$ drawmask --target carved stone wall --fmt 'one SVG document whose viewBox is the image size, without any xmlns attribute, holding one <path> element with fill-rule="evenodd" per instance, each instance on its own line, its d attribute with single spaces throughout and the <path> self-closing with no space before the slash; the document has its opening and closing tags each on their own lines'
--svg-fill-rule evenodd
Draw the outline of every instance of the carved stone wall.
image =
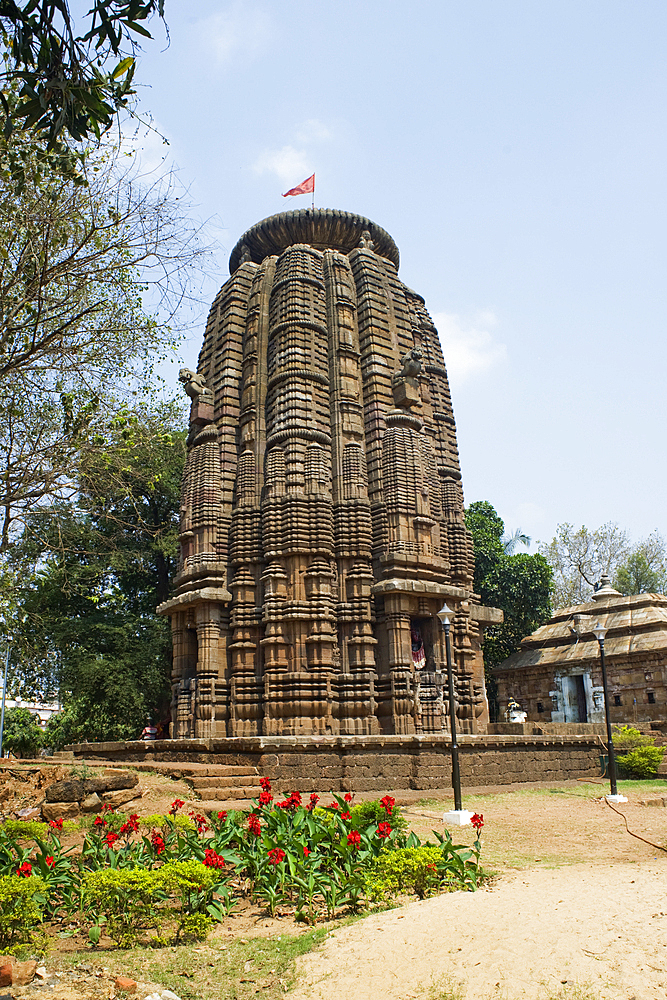
<svg viewBox="0 0 667 1000">
<path fill-rule="evenodd" d="M 436 613 L 446 600 L 455 612 L 452 632 L 459 728 L 474 733 L 488 721 L 473 575 L 472 541 L 465 527 L 454 417 L 441 345 L 422 298 L 398 280 L 398 251 L 390 235 L 366 218 L 334 210 L 304 210 L 271 217 L 248 231 L 231 254 L 230 277 L 212 305 L 197 373 L 183 372 L 180 378 L 193 401 L 181 514 L 181 558 L 174 597 L 159 609 L 171 616 L 174 644 L 172 735 L 181 738 L 401 734 L 449 729 L 444 643 Z M 423 649 L 416 663 L 410 634 L 419 634 Z"/>
</svg>

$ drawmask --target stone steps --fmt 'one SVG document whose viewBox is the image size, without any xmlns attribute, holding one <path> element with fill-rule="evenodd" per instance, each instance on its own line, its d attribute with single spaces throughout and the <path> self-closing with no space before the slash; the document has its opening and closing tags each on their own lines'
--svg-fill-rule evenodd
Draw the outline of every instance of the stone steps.
<svg viewBox="0 0 667 1000">
<path fill-rule="evenodd" d="M 225 799 L 217 800 L 206 799 L 204 800 L 198 800 L 193 803 L 193 807 L 198 811 L 208 815 L 217 813 L 223 810 L 227 812 L 234 811 L 250 811 L 252 808 L 252 799 Z"/>
<path fill-rule="evenodd" d="M 242 786 L 250 788 L 259 788 L 257 771 L 253 771 L 252 775 L 245 775 L 222 773 L 212 776 L 191 776 L 187 778 L 192 787 L 198 790 L 202 789 L 223 788 L 233 788 Z"/>
<path fill-rule="evenodd" d="M 195 793 L 202 800 L 199 809 L 209 813 L 222 810 L 250 809 L 252 800 L 258 798 L 261 791 L 257 769 L 253 767 L 238 765 L 218 765 L 208 770 L 208 774 L 184 774 L 183 776 Z"/>
</svg>

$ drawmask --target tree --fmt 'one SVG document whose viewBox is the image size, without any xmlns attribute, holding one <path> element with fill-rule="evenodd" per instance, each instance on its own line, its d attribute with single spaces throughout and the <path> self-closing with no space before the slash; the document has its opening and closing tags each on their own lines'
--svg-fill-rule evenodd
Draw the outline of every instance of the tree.
<svg viewBox="0 0 667 1000">
<path fill-rule="evenodd" d="M 626 560 L 616 567 L 612 585 L 624 595 L 646 593 L 664 593 L 667 588 L 667 548 L 661 535 L 656 531 L 635 546 Z"/>
<path fill-rule="evenodd" d="M 3 752 L 10 749 L 17 757 L 35 757 L 43 743 L 43 734 L 37 719 L 29 710 L 19 707 L 7 709 L 5 713 L 3 736 Z"/>
<path fill-rule="evenodd" d="M 521 640 L 550 618 L 551 612 L 550 595 L 551 569 L 543 555 L 507 554 L 503 543 L 504 523 L 488 500 L 471 504 L 466 511 L 466 523 L 472 534 L 475 553 L 475 589 L 484 605 L 500 608 L 504 613 L 504 624 L 485 629 L 483 648 L 488 697 L 492 709 L 497 700 L 495 680 L 491 670 L 519 648 Z"/>
<path fill-rule="evenodd" d="M 8 52 L 3 80 L 4 133 L 9 136 L 15 128 L 34 131 L 52 149 L 57 146 L 62 135 L 78 141 L 93 136 L 98 137 L 111 126 L 118 111 L 127 107 L 134 92 L 132 86 L 139 38 L 152 38 L 146 25 L 156 14 L 163 20 L 165 0 L 95 0 L 78 28 L 66 0 L 32 0 L 22 5 L 12 0 L 0 0 L 0 24 Z M 11 103 L 7 97 L 18 82 L 20 89 L 18 101 Z"/>
<path fill-rule="evenodd" d="M 8 686 L 23 695 L 58 690 L 65 707 L 63 715 L 49 727 L 50 739 L 96 740 L 137 738 L 149 714 L 158 717 L 166 713 L 170 698 L 171 643 L 168 622 L 155 614 L 156 605 L 167 598 L 177 550 L 180 484 L 185 454 L 185 433 L 179 408 L 166 407 L 131 420 L 119 419 L 107 427 L 106 447 L 94 456 L 88 454 L 79 475 L 77 499 L 47 513 L 38 510 L 27 519 L 24 534 L 7 558 L 15 568 L 24 567 L 26 582 L 20 593 L 25 617 Z"/>
<path fill-rule="evenodd" d="M 519 544 L 529 549 L 531 538 L 524 533 L 519 527 L 510 535 L 504 534 L 502 540 L 504 552 L 508 555 L 514 555 Z"/>
<path fill-rule="evenodd" d="M 570 524 L 559 524 L 556 535 L 548 545 L 540 545 L 540 552 L 548 560 L 553 572 L 552 599 L 555 607 L 562 608 L 589 602 L 600 579 L 604 574 L 613 579 L 614 585 L 620 592 L 628 594 L 664 589 L 667 581 L 666 550 L 664 539 L 657 531 L 634 546 L 630 543 L 627 532 L 614 523 L 610 522 L 593 531 L 583 526 L 577 530 Z"/>
<path fill-rule="evenodd" d="M 0 551 L 6 551 L 13 531 L 44 499 L 72 497 L 77 489 L 74 474 L 80 453 L 96 448 L 93 429 L 111 413 L 148 395 L 155 361 L 176 344 L 175 313 L 187 294 L 189 277 L 206 250 L 199 243 L 196 228 L 184 219 L 171 177 L 156 179 L 146 188 L 130 172 L 120 173 L 115 150 L 89 152 L 81 159 L 86 185 L 47 170 L 25 136 L 13 136 L 3 144 L 26 164 L 26 182 L 20 194 L 16 191 L 9 166 L 0 158 L 0 510 Z M 150 311 L 143 306 L 147 294 L 154 300 Z"/>
</svg>

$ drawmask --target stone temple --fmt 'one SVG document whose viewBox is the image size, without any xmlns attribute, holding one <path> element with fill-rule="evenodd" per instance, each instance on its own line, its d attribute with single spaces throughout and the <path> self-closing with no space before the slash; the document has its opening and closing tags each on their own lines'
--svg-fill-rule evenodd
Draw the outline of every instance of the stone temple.
<svg viewBox="0 0 667 1000">
<path fill-rule="evenodd" d="M 472 591 L 474 548 L 465 524 L 455 425 L 446 370 L 438 335 L 422 298 L 398 279 L 399 250 L 388 233 L 368 219 L 345 211 L 316 209 L 281 213 L 251 227 L 230 254 L 230 277 L 213 302 L 196 373 L 183 369 L 180 379 L 192 402 L 180 517 L 180 559 L 173 598 L 158 609 L 170 616 L 173 636 L 172 737 L 179 739 L 269 736 L 358 736 L 447 732 L 449 728 L 445 645 L 437 613 L 445 601 L 455 612 L 452 629 L 458 728 L 465 733 L 485 732 L 488 719 L 481 647 L 483 623 L 498 620 L 499 613 L 481 607 Z"/>
</svg>

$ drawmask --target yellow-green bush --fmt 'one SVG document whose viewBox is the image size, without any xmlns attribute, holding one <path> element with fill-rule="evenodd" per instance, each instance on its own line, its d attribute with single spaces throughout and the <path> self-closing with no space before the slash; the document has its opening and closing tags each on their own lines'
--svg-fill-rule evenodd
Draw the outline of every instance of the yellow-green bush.
<svg viewBox="0 0 667 1000">
<path fill-rule="evenodd" d="M 110 868 L 84 873 L 82 887 L 83 906 L 97 924 L 101 915 L 106 917 L 108 932 L 121 948 L 133 946 L 142 931 L 155 928 L 158 937 L 162 937 L 161 926 L 165 921 L 176 921 L 178 927 L 177 936 L 183 933 L 193 937 L 195 924 L 204 937 L 212 925 L 207 913 L 207 906 L 211 901 L 213 888 L 220 876 L 197 860 L 184 861 L 171 861 L 154 870 Z M 202 916 L 207 919 L 196 922 L 191 921 L 192 916 Z"/>
<path fill-rule="evenodd" d="M 48 830 L 48 824 L 43 822 L 27 820 L 6 820 L 2 825 L 2 831 L 10 837 L 14 839 L 44 839 Z"/>
<path fill-rule="evenodd" d="M 17 945 L 33 943 L 36 935 L 36 927 L 42 922 L 44 905 L 46 901 L 47 885 L 39 875 L 26 877 L 15 875 L 0 876 L 0 948 L 6 950 Z"/>
<path fill-rule="evenodd" d="M 148 830 L 161 827 L 166 826 L 171 822 L 177 828 L 195 830 L 195 825 L 189 816 L 178 814 L 174 816 L 170 816 L 162 814 L 153 814 L 139 819 L 139 825 L 144 829 Z"/>
<path fill-rule="evenodd" d="M 443 861 L 443 855 L 440 848 L 432 845 L 423 845 L 416 847 L 405 847 L 383 852 L 375 859 L 366 876 L 366 893 L 371 900 L 375 901 L 401 893 L 415 893 L 420 899 L 439 889 L 442 879 L 439 869 Z"/>
<path fill-rule="evenodd" d="M 621 775 L 636 779 L 650 779 L 656 775 L 662 761 L 664 751 L 661 747 L 646 745 L 636 747 L 625 754 L 619 755 L 616 759 Z"/>
</svg>

